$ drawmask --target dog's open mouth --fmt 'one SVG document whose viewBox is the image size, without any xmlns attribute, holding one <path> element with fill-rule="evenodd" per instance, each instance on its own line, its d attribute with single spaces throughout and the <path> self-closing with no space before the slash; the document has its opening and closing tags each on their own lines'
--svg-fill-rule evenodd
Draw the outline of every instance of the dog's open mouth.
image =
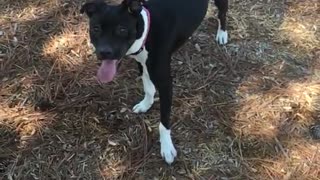
<svg viewBox="0 0 320 180">
<path fill-rule="evenodd" d="M 97 73 L 97 77 L 99 81 L 103 83 L 107 83 L 113 80 L 116 74 L 117 68 L 119 61 L 120 60 L 102 60 L 101 66 L 100 66 L 98 71 Z"/>
</svg>

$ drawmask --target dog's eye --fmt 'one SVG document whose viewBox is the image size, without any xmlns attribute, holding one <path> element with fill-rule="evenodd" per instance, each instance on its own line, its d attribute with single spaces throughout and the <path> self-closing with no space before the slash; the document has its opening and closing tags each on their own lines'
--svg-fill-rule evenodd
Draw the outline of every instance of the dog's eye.
<svg viewBox="0 0 320 180">
<path fill-rule="evenodd" d="M 92 29 L 92 31 L 96 33 L 99 32 L 100 32 L 100 27 L 98 26 L 94 26 Z"/>
<path fill-rule="evenodd" d="M 128 35 L 128 29 L 124 27 L 118 27 L 116 30 L 116 34 L 121 37 L 127 37 Z"/>
</svg>

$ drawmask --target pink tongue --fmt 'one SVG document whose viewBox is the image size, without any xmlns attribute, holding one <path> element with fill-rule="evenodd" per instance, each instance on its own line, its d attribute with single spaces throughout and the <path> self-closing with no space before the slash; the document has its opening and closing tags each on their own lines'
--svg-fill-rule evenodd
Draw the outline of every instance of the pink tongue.
<svg viewBox="0 0 320 180">
<path fill-rule="evenodd" d="M 116 73 L 116 68 L 117 60 L 103 60 L 101 65 L 97 73 L 98 80 L 102 82 L 103 83 L 107 83 L 113 80 L 114 77 Z"/>
</svg>

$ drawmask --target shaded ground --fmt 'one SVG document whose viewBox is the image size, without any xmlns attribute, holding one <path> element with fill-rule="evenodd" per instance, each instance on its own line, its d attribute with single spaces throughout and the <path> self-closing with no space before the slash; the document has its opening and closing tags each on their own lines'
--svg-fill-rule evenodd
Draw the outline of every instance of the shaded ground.
<svg viewBox="0 0 320 180">
<path fill-rule="evenodd" d="M 58 0 L 1 0 L 0 5 L 0 178 L 5 179 L 262 179 L 320 179 L 320 149 L 319 140 L 312 139 L 309 133 L 309 126 L 319 122 L 320 68 L 319 32 L 320 16 L 318 1 L 234 0 L 230 1 L 229 24 L 230 42 L 226 47 L 217 46 L 213 41 L 218 22 L 213 18 L 216 11 L 214 6 L 201 26 L 191 39 L 174 57 L 172 73 L 175 79 L 172 120 L 173 124 L 173 136 L 178 152 L 178 158 L 171 168 L 160 158 L 158 136 L 159 106 L 158 101 L 148 113 L 139 115 L 133 114 L 130 108 L 142 98 L 143 93 L 141 81 L 134 78 L 138 75 L 134 61 L 126 59 L 115 82 L 105 85 L 98 84 L 94 78 L 97 68 L 97 63 L 88 45 L 88 40 L 86 18 L 79 15 L 79 9 L 82 1 Z"/>
</svg>

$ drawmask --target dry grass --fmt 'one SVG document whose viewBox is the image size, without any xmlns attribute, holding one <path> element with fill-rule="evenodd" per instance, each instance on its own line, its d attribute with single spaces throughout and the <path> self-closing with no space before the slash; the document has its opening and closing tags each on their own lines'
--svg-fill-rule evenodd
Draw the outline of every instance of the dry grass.
<svg viewBox="0 0 320 180">
<path fill-rule="evenodd" d="M 317 0 L 306 1 L 250 0 L 230 0 L 229 25 L 231 41 L 226 47 L 217 46 L 213 41 L 213 32 L 216 32 L 217 22 L 212 17 L 216 10 L 210 11 L 203 24 L 186 45 L 174 55 L 173 72 L 175 83 L 172 119 L 173 125 L 173 137 L 179 153 L 177 161 L 170 167 L 166 165 L 159 155 L 159 146 L 157 129 L 159 120 L 159 106 L 158 101 L 147 114 L 136 115 L 131 112 L 132 105 L 139 101 L 143 93 L 141 82 L 133 78 L 138 74 L 135 63 L 129 59 L 124 62 L 116 79 L 113 83 L 105 85 L 98 84 L 95 79 L 97 63 L 88 45 L 87 22 L 86 18 L 78 14 L 82 1 L 56 0 L 1 0 L 0 6 L 0 179 L 260 179 L 320 179 L 320 149 L 319 140 L 312 139 L 309 133 L 309 126 L 319 122 L 320 84 L 319 4 Z"/>
<path fill-rule="evenodd" d="M 319 36 L 320 36 L 319 26 L 320 22 L 320 6 L 319 2 L 315 0 L 309 1 L 302 1 L 294 3 L 295 2 L 291 2 L 290 7 L 289 7 L 282 23 L 280 27 L 280 34 L 279 34 L 281 41 L 286 42 L 284 41 L 289 41 L 292 46 L 305 50 L 307 50 L 307 52 L 316 48 L 319 48 L 320 40 Z M 313 18 L 305 18 L 311 16 Z"/>
</svg>

